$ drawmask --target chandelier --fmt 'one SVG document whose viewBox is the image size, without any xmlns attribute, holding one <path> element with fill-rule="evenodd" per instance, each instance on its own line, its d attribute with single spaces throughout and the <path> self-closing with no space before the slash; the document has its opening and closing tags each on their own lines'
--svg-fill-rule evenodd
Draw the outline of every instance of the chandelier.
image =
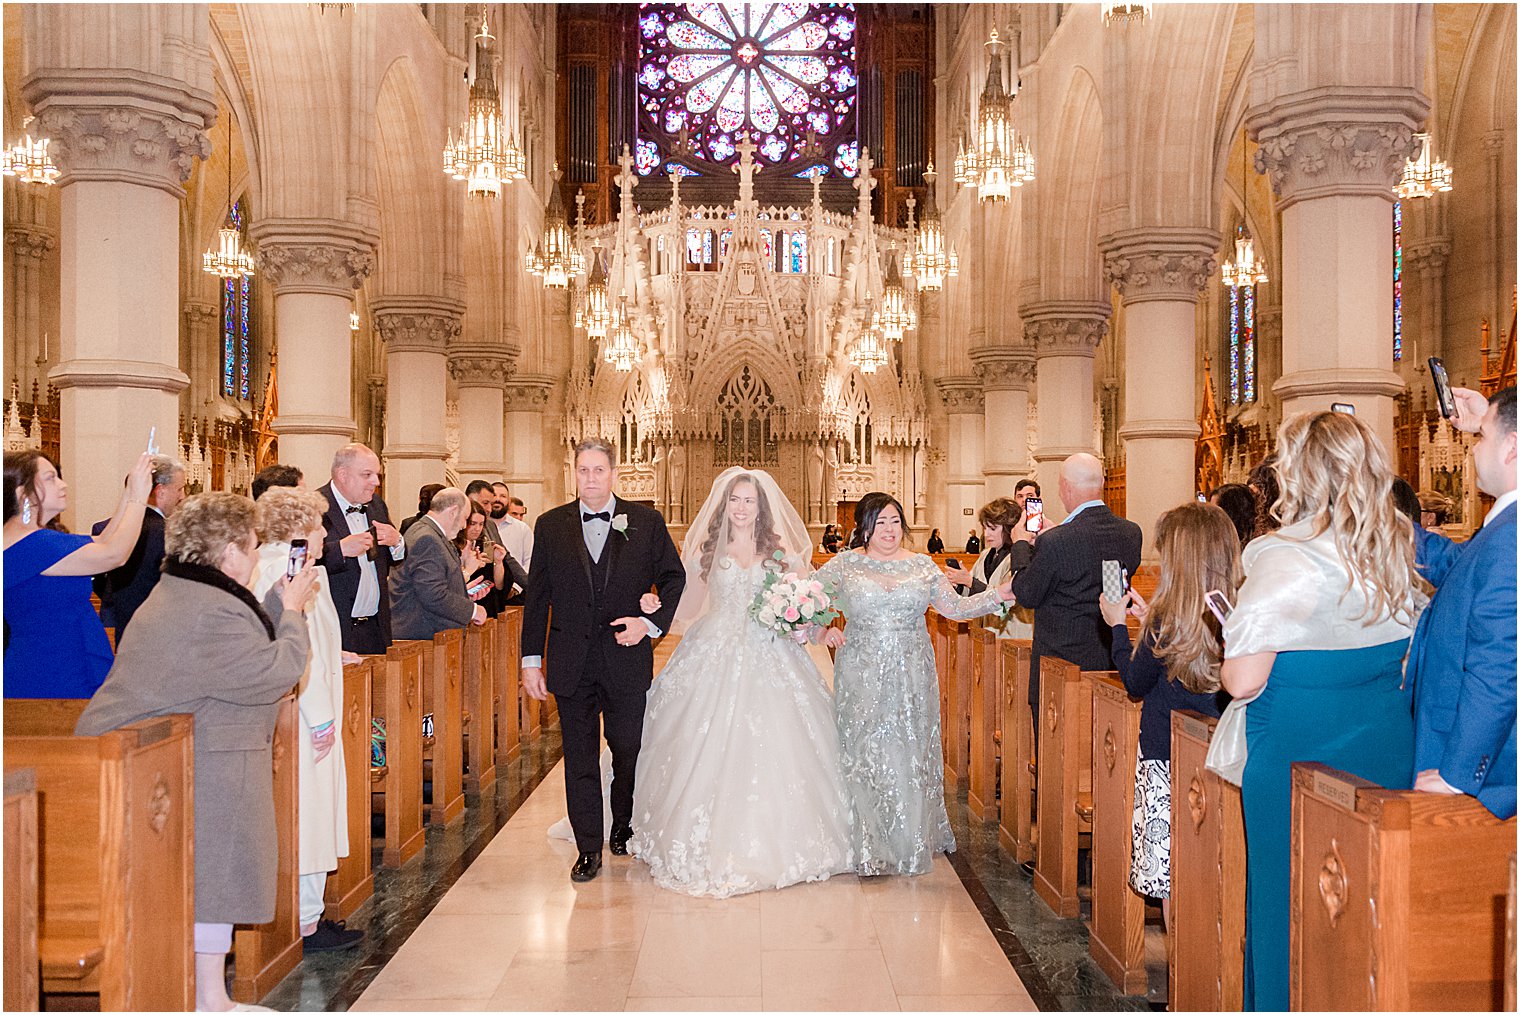
<svg viewBox="0 0 1520 1015">
<path fill-rule="evenodd" d="M 580 274 L 584 269 L 584 258 L 572 243 L 559 190 L 560 172 L 556 165 L 553 169 L 549 203 L 546 210 L 542 238 L 525 257 L 525 268 L 535 276 L 541 277 L 546 288 L 566 288 L 572 276 Z"/>
<path fill-rule="evenodd" d="M 1416 159 L 1406 160 L 1400 183 L 1393 189 L 1401 199 L 1428 198 L 1439 192 L 1446 192 L 1452 190 L 1452 171 L 1448 164 L 1434 157 L 1432 149 L 1432 135 L 1428 133 L 1417 133 L 1413 137 L 1420 142 L 1420 151 Z"/>
<path fill-rule="evenodd" d="M 351 310 L 349 317 L 349 325 L 351 332 L 358 332 L 360 328 L 360 316 L 357 310 Z"/>
<path fill-rule="evenodd" d="M 4 160 L 0 167 L 3 175 L 16 177 L 24 183 L 54 184 L 60 173 L 49 154 L 50 139 L 43 137 L 33 137 L 26 129 L 34 118 L 29 116 L 23 122 L 24 137 L 6 150 Z"/>
<path fill-rule="evenodd" d="M 879 367 L 888 363 L 888 354 L 885 345 L 875 328 L 871 327 L 864 330 L 851 348 L 849 355 L 851 360 L 862 374 L 874 374 Z"/>
<path fill-rule="evenodd" d="M 219 230 L 217 247 L 203 254 L 203 270 L 224 279 L 252 276 L 255 270 L 252 254 L 243 248 L 241 232 L 231 217 L 234 205 L 232 186 L 232 141 L 231 117 L 228 121 L 228 140 L 226 152 L 228 211 L 223 227 Z"/>
<path fill-rule="evenodd" d="M 946 248 L 941 220 L 934 201 L 936 173 L 931 159 L 923 175 L 927 185 L 924 214 L 919 224 L 910 265 L 910 272 L 917 280 L 920 290 L 939 290 L 946 279 L 958 275 L 958 258 L 955 250 Z"/>
<path fill-rule="evenodd" d="M 637 342 L 632 329 L 627 293 L 620 294 L 618 307 L 611 315 L 612 320 L 603 349 L 603 359 L 619 372 L 627 373 L 631 370 L 637 358 Z"/>
<path fill-rule="evenodd" d="M 586 290 L 577 310 L 576 325 L 584 329 L 591 340 L 599 340 L 606 337 L 613 316 L 608 297 L 607 275 L 599 248 L 593 247 L 592 262 Z"/>
<path fill-rule="evenodd" d="M 1144 21 L 1152 12 L 1153 4 L 1148 0 L 1141 0 L 1141 2 L 1109 2 L 1105 0 L 1101 4 L 1101 17 L 1104 25 L 1108 26 L 1117 22 L 1126 23 L 1132 21 Z"/>
<path fill-rule="evenodd" d="M 900 342 L 905 332 L 916 327 L 916 319 L 911 298 L 907 293 L 902 274 L 899 268 L 899 258 L 894 247 L 886 258 L 887 264 L 882 293 L 878 322 L 882 336 L 889 341 Z"/>
<path fill-rule="evenodd" d="M 444 172 L 455 179 L 467 181 L 467 194 L 472 197 L 499 197 L 503 182 L 525 178 L 526 164 L 524 155 L 505 127 L 495 74 L 494 37 L 490 34 L 487 18 L 483 15 L 479 31 L 475 34 L 467 121 L 458 129 L 458 141 L 450 131 L 444 150 Z"/>
<path fill-rule="evenodd" d="M 341 15 L 345 13 L 355 5 L 351 2 L 317 2 L 310 5 L 316 7 L 321 14 L 325 14 L 328 10 L 333 10 Z"/>
<path fill-rule="evenodd" d="M 1247 161 L 1246 136 L 1242 130 L 1242 222 L 1237 228 L 1234 243 L 1235 257 L 1222 265 L 1222 276 L 1224 284 L 1232 288 L 1254 286 L 1268 281 L 1265 262 L 1257 258 L 1254 249 L 1254 243 L 1244 223 L 1244 219 L 1248 213 L 1249 193 L 1247 187 L 1246 165 Z"/>
<path fill-rule="evenodd" d="M 1003 87 L 1000 54 L 1003 45 L 994 27 L 988 42 L 989 64 L 985 87 L 980 99 L 975 136 L 968 147 L 964 135 L 960 141 L 954 165 L 954 179 L 959 185 L 976 185 L 982 201 L 1003 201 L 1008 199 L 1012 189 L 1035 180 L 1035 161 L 1027 141 L 1013 126 L 1012 98 Z"/>
</svg>

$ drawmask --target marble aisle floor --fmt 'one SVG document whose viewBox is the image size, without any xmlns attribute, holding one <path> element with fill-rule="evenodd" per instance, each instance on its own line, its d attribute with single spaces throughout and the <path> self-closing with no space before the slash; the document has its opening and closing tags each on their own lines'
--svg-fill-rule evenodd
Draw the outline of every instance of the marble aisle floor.
<svg viewBox="0 0 1520 1015">
<path fill-rule="evenodd" d="M 918 878 L 859 879 L 852 875 L 724 900 L 693 898 L 657 888 L 637 859 L 609 857 L 598 880 L 577 886 L 567 878 L 575 847 L 547 837 L 546 829 L 563 814 L 562 766 L 556 766 L 370 983 L 352 1010 L 1036 1010 L 1035 1004 L 947 858 L 941 857 L 931 873 Z"/>
</svg>

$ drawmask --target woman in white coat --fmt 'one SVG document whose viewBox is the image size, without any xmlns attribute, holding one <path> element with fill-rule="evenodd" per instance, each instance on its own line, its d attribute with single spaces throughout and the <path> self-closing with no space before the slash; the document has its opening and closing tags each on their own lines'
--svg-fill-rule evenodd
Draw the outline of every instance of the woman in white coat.
<svg viewBox="0 0 1520 1015">
<path fill-rule="evenodd" d="M 301 733 L 298 738 L 298 779 L 300 916 L 303 950 L 311 952 L 356 946 L 364 933 L 322 918 L 326 877 L 349 852 L 343 746 L 337 723 L 342 711 L 343 688 L 341 630 L 325 569 L 317 567 L 316 597 L 307 614 L 311 651 L 306 668 L 297 686 Z M 277 486 L 266 491 L 258 501 L 256 525 L 261 544 L 251 586 L 258 597 L 286 575 L 293 540 L 305 539 L 309 552 L 320 552 L 325 533 L 323 521 L 326 505 L 321 495 Z"/>
</svg>

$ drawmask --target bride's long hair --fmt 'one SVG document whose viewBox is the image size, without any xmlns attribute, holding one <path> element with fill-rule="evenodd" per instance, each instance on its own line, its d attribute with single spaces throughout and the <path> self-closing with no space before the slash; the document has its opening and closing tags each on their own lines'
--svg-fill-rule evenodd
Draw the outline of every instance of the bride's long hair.
<svg viewBox="0 0 1520 1015">
<path fill-rule="evenodd" d="M 769 564 L 777 550 L 781 549 L 781 539 L 777 532 L 768 499 L 760 483 L 748 474 L 740 473 L 730 480 L 723 492 L 720 508 L 714 512 L 708 526 L 707 534 L 701 546 L 700 573 L 704 579 L 709 577 L 714 556 L 728 522 L 727 504 L 740 484 L 747 483 L 755 490 L 757 505 L 757 512 L 754 526 L 756 555 Z"/>
</svg>

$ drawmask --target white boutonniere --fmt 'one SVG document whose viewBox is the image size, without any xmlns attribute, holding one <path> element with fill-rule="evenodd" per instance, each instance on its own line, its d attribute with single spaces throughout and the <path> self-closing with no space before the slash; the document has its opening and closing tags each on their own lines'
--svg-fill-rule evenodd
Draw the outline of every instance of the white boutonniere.
<svg viewBox="0 0 1520 1015">
<path fill-rule="evenodd" d="M 610 524 L 612 529 L 622 535 L 626 541 L 629 525 L 628 518 L 625 513 L 619 513 L 612 518 Z"/>
</svg>

